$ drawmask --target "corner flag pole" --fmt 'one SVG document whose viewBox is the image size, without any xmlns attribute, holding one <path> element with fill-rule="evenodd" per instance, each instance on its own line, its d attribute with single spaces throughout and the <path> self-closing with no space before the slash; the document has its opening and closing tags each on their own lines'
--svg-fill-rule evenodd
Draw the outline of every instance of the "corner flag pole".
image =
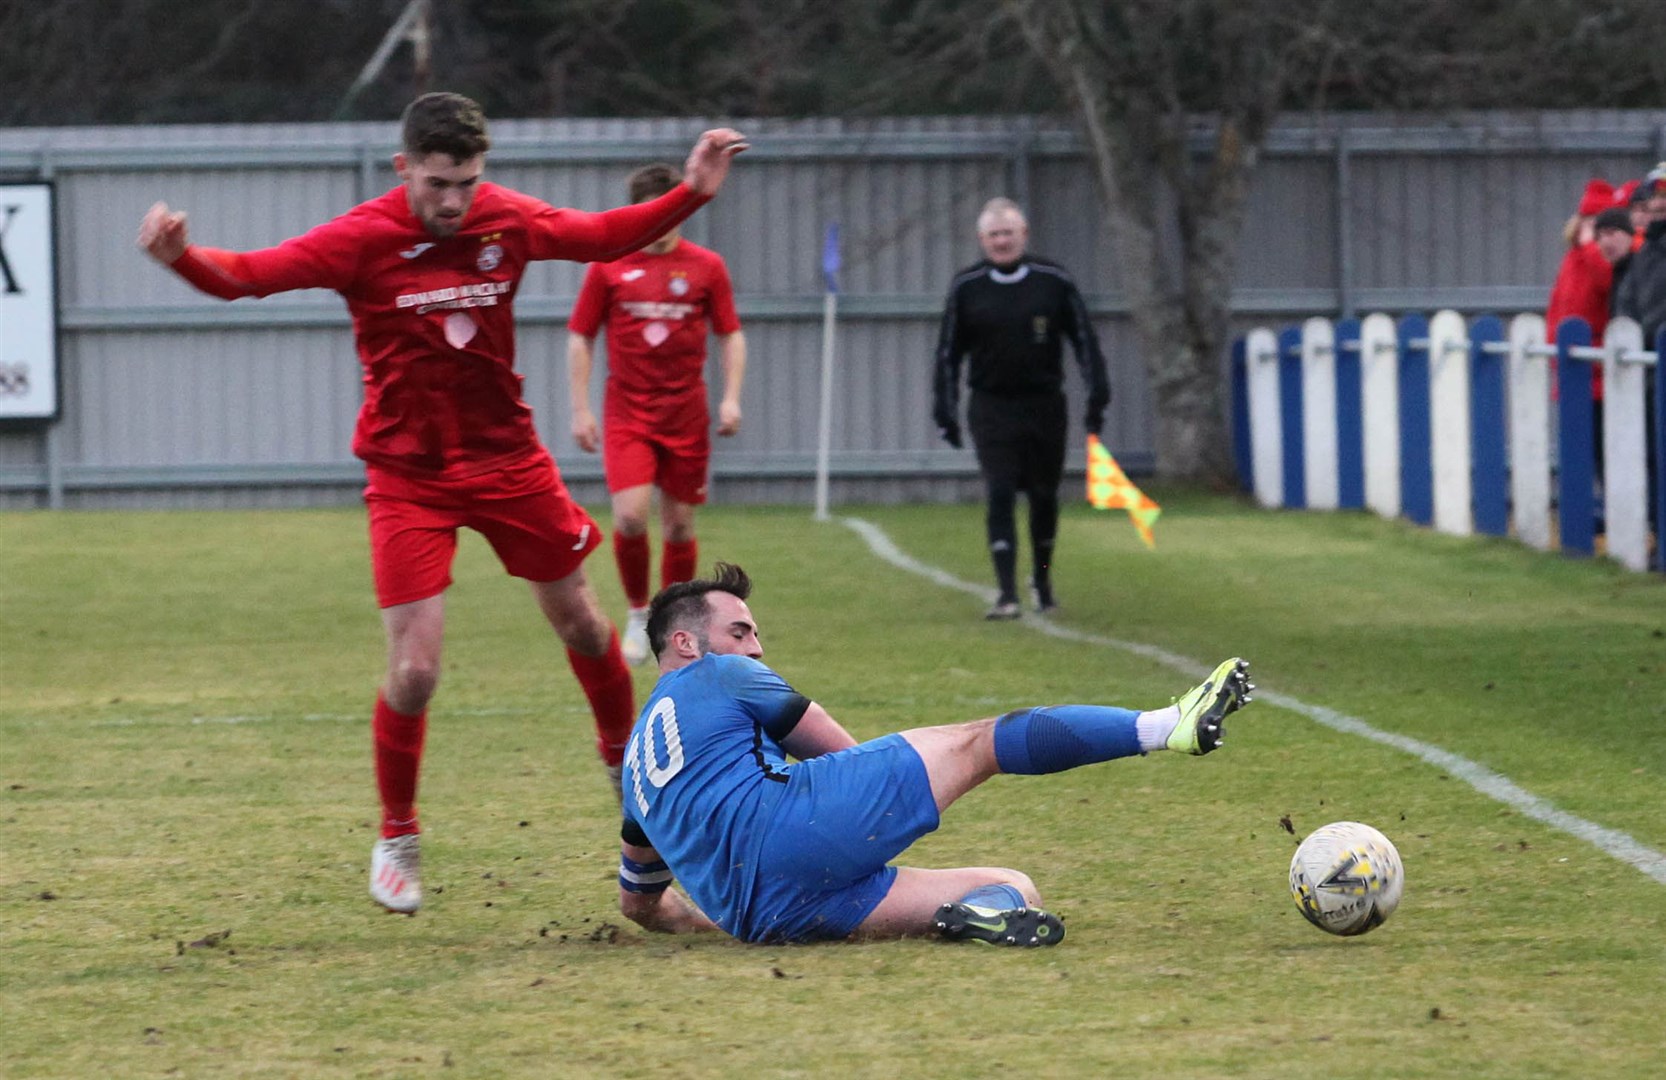
<svg viewBox="0 0 1666 1080">
<path fill-rule="evenodd" d="M 837 275 L 840 268 L 839 227 L 835 221 L 827 226 L 822 262 L 822 269 L 826 288 L 824 302 L 821 366 L 819 420 L 814 519 L 820 521 L 828 520 L 828 505 L 834 357 L 835 325 L 837 306 Z"/>
</svg>

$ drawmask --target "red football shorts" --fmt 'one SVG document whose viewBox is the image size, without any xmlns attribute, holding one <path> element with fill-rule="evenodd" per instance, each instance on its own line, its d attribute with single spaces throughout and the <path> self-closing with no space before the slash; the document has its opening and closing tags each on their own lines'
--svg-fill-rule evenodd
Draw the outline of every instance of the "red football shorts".
<svg viewBox="0 0 1666 1080">
<path fill-rule="evenodd" d="M 443 482 L 417 480 L 370 466 L 365 497 L 368 510 L 373 573 L 379 605 L 384 608 L 440 595 L 452 582 L 451 569 L 460 526 L 483 534 L 510 575 L 538 582 L 554 581 L 572 574 L 602 539 L 601 530 L 587 512 L 570 497 L 548 453 L 464 481 Z"/>
<path fill-rule="evenodd" d="M 604 424 L 603 464 L 607 489 L 612 493 L 646 484 L 654 484 L 669 496 L 683 503 L 699 505 L 706 502 L 711 449 L 708 417 L 702 409 L 697 424 L 688 424 L 675 431 L 654 429 L 609 417 Z"/>
</svg>

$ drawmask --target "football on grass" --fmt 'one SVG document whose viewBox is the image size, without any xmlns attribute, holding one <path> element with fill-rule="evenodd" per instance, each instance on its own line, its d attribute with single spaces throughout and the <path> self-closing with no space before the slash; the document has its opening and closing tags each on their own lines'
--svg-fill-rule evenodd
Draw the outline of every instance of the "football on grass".
<svg viewBox="0 0 1666 1080">
<path fill-rule="evenodd" d="M 1357 822 L 1337 822 L 1323 826 L 1305 838 L 1296 851 L 1290 866 L 1290 886 L 1293 898 L 1307 920 L 1324 931 L 1341 936 L 1361 935 L 1382 924 L 1399 904 L 1405 879 L 1400 857 L 1393 843 L 1376 828 Z"/>
</svg>

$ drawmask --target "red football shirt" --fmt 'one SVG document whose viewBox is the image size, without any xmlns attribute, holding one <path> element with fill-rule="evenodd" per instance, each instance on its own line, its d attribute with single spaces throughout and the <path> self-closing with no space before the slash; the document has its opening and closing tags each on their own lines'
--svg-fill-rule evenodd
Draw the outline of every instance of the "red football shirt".
<svg viewBox="0 0 1666 1080">
<path fill-rule="evenodd" d="M 459 480 L 498 468 L 541 448 L 514 364 L 513 302 L 527 262 L 541 259 L 600 260 L 615 258 L 657 238 L 709 200 L 680 185 L 662 198 L 596 214 L 557 208 L 513 190 L 482 181 L 459 233 L 443 240 L 430 235 L 410 210 L 403 185 L 276 247 L 241 254 L 193 245 L 172 265 L 181 276 L 205 292 L 227 299 L 314 287 L 335 290 L 347 300 L 362 368 L 365 394 L 353 442 L 353 453 L 370 464 L 430 479 Z"/>
<path fill-rule="evenodd" d="M 608 371 L 603 415 L 649 426 L 681 414 L 681 405 L 692 397 L 705 398 L 703 376 L 708 328 L 722 336 L 740 330 L 727 268 L 719 254 L 681 239 L 671 251 L 659 255 L 642 250 L 609 263 L 591 263 L 569 321 L 570 331 L 591 339 L 606 324 Z"/>
</svg>

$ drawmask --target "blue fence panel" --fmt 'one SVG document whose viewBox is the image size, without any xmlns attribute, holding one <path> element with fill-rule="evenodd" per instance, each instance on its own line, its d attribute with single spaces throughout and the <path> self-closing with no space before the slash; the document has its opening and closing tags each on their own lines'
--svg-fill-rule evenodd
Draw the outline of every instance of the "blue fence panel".
<svg viewBox="0 0 1666 1080">
<path fill-rule="evenodd" d="M 1591 345 L 1592 337 L 1590 327 L 1582 318 L 1570 317 L 1563 320 L 1555 330 L 1557 372 L 1556 376 L 1559 443 L 1558 506 L 1560 545 L 1564 552 L 1588 556 L 1594 553 L 1595 523 L 1594 473 L 1594 423 L 1592 400 L 1592 368 L 1589 362 L 1571 358 L 1569 349 Z"/>
<path fill-rule="evenodd" d="M 1364 505 L 1364 470 L 1360 335 L 1361 320 L 1349 317 L 1336 323 L 1334 352 L 1338 467 L 1338 504 L 1340 509 L 1362 509 Z"/>
<path fill-rule="evenodd" d="M 1428 319 L 1418 313 L 1403 316 L 1398 325 L 1400 348 L 1398 382 L 1400 417 L 1401 483 L 1401 512 L 1414 523 L 1427 526 L 1433 522 L 1433 507 Z"/>
<path fill-rule="evenodd" d="M 1241 336 L 1234 340 L 1231 351 L 1231 399 L 1233 434 L 1233 456 L 1240 490 L 1248 495 L 1254 491 L 1254 476 L 1249 405 L 1247 339 Z"/>
<path fill-rule="evenodd" d="M 1303 421 L 1303 372 L 1300 326 L 1290 326 L 1278 334 L 1279 394 L 1281 413 L 1283 492 L 1283 506 L 1300 510 L 1306 507 L 1304 426 Z"/>
<path fill-rule="evenodd" d="M 1497 316 L 1485 315 L 1475 319 L 1468 328 L 1471 347 L 1471 442 L 1472 486 L 1475 528 L 1480 532 L 1496 536 L 1507 536 L 1509 520 L 1507 436 L 1505 376 L 1506 356 L 1500 352 L 1488 350 L 1487 345 L 1502 345 L 1505 333 L 1503 323 Z"/>
<path fill-rule="evenodd" d="M 1509 328 L 1499 316 L 1477 315 L 1467 327 L 1469 411 L 1449 413 L 1443 423 L 1468 424 L 1472 512 L 1476 532 L 1506 537 L 1511 529 L 1513 455 L 1511 440 L 1512 416 L 1512 353 L 1522 332 L 1520 316 Z M 1549 540 L 1569 555 L 1592 556 L 1601 522 L 1596 476 L 1598 404 L 1592 398 L 1594 359 L 1570 355 L 1593 344 L 1587 322 L 1570 317 L 1555 329 L 1554 391 L 1556 536 Z M 1265 480 L 1277 473 L 1283 483 L 1283 507 L 1307 509 L 1303 327 L 1288 326 L 1276 334 L 1277 368 L 1261 377 L 1276 377 L 1280 453 L 1275 457 L 1252 430 L 1250 337 L 1235 339 L 1231 353 L 1232 450 L 1242 491 L 1254 492 L 1258 447 Z M 1394 325 L 1399 357 L 1391 392 L 1397 392 L 1400 513 L 1415 524 L 1431 526 L 1435 517 L 1434 388 L 1429 318 L 1413 312 Z M 1337 502 L 1342 509 L 1365 506 L 1365 357 L 1361 350 L 1362 320 L 1346 319 L 1334 323 Z M 1647 526 L 1654 534 L 1647 568 L 1666 573 L 1666 406 L 1657 363 L 1647 372 L 1644 447 L 1647 470 Z M 1635 568 L 1643 565 L 1639 549 L 1632 543 L 1618 559 Z M 1653 343 L 1656 358 L 1666 358 L 1666 327 Z M 1544 545 L 1550 529 L 1541 509 L 1538 539 Z M 1551 394 L 1531 391 L 1530 402 L 1543 402 Z M 1388 383 L 1373 398 L 1391 401 Z M 1535 344 L 1543 330 L 1536 326 L 1526 331 Z M 1632 520 L 1626 534 L 1634 539 L 1639 522 Z M 1541 480 L 1539 506 L 1549 506 Z M 1635 427 L 1630 436 L 1615 445 L 1633 446 Z M 1273 420 L 1268 398 L 1263 423 Z M 1373 316 L 1386 329 L 1387 316 Z M 1389 422 L 1381 424 L 1387 444 Z"/>
</svg>

